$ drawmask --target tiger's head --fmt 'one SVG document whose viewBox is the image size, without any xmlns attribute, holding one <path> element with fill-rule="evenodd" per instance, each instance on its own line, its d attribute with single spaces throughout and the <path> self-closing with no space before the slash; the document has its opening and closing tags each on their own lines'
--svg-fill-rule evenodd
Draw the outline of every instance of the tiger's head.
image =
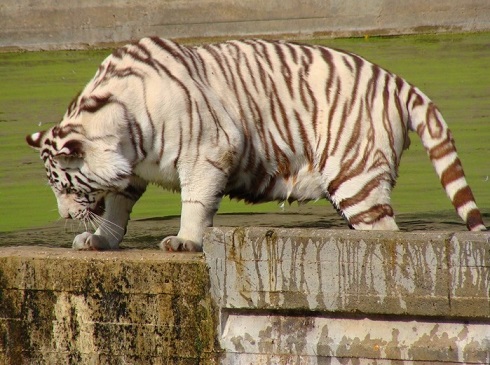
<svg viewBox="0 0 490 365">
<path fill-rule="evenodd" d="M 98 139 L 90 139 L 85 136 L 83 129 L 79 126 L 61 126 L 57 125 L 48 130 L 35 133 L 27 136 L 26 140 L 29 145 L 39 151 L 40 156 L 44 163 L 49 183 L 56 197 L 60 217 L 67 218 L 89 220 L 92 215 L 102 216 L 105 208 L 105 198 L 108 193 L 122 191 L 127 187 L 131 173 L 131 168 L 127 160 L 123 158 L 117 149 L 117 142 L 114 146 Z"/>
</svg>

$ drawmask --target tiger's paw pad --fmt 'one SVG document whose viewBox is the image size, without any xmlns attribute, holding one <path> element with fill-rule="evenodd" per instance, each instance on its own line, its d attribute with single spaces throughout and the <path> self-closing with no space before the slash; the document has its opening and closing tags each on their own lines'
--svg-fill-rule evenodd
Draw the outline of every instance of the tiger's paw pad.
<svg viewBox="0 0 490 365">
<path fill-rule="evenodd" d="M 185 240 L 175 236 L 169 236 L 162 240 L 159 246 L 162 250 L 170 252 L 180 252 L 184 251 L 191 252 L 198 252 L 202 251 L 201 245 L 189 240 Z"/>
<path fill-rule="evenodd" d="M 110 246 L 105 238 L 99 235 L 94 234 L 89 232 L 85 232 L 80 234 L 75 237 L 73 243 L 72 248 L 78 250 L 100 250 L 109 249 Z"/>
</svg>

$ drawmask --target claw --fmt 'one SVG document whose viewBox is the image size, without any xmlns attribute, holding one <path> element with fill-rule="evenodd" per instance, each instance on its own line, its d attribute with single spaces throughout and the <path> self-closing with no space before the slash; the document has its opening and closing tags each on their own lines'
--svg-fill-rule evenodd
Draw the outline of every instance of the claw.
<svg viewBox="0 0 490 365">
<path fill-rule="evenodd" d="M 161 241 L 159 247 L 163 250 L 170 252 L 184 252 L 182 251 L 191 252 L 198 252 L 203 250 L 200 245 L 194 242 L 189 240 L 185 240 L 175 236 L 170 236 Z"/>
</svg>

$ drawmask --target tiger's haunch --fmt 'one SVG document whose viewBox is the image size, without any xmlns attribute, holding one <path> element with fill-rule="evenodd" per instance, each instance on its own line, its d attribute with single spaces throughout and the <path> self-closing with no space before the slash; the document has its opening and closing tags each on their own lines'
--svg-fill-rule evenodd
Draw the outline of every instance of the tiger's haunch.
<svg viewBox="0 0 490 365">
<path fill-rule="evenodd" d="M 277 41 L 251 40 L 233 41 L 190 48 L 161 38 L 146 38 L 118 49 L 103 61 L 95 76 L 69 106 L 61 122 L 49 130 L 35 133 L 27 137 L 28 144 L 39 150 L 62 217 L 83 219 L 95 232 L 85 232 L 75 237 L 73 246 L 78 249 L 116 249 L 123 238 L 132 207 L 151 182 L 182 193 L 181 227 L 177 235 L 165 238 L 160 245 L 164 250 L 202 250 L 203 229 L 213 224 L 213 218 L 224 195 L 254 203 L 273 200 L 304 201 L 328 198 L 353 229 L 397 230 L 390 194 L 396 180 L 401 156 L 410 143 L 408 132 L 415 131 L 420 138 L 450 200 L 470 230 L 484 230 L 485 226 L 459 160 L 451 133 L 438 109 L 426 95 L 403 79 L 353 54 L 325 47 Z"/>
</svg>

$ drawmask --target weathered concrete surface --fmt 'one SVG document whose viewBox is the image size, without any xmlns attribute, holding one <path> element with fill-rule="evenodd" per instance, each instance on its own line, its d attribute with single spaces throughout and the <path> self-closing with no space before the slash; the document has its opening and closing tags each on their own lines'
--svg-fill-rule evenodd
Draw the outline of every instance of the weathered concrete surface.
<svg viewBox="0 0 490 365">
<path fill-rule="evenodd" d="M 272 229 L 215 228 L 206 238 L 205 253 L 211 269 L 213 295 L 219 300 L 218 305 L 225 308 L 251 308 L 261 310 L 280 309 L 381 314 L 437 316 L 455 316 L 469 318 L 490 318 L 490 246 L 488 233 L 411 232 L 407 233 L 377 232 L 363 232 L 348 230 Z"/>
<path fill-rule="evenodd" d="M 241 364 L 289 364 L 372 363 L 375 358 L 378 364 L 395 362 L 399 364 L 438 361 L 442 363 L 490 363 L 490 233 L 413 232 L 409 233 L 340 231 L 303 229 L 231 228 L 216 228 L 208 232 L 205 241 L 206 259 L 210 267 L 212 294 L 221 310 L 222 347 L 226 349 L 226 363 Z"/>
<path fill-rule="evenodd" d="M 209 281 L 208 272 L 201 255 L 175 255 L 158 251 L 76 252 L 71 250 L 33 247 L 13 247 L 0 249 L 0 364 L 204 364 L 216 364 L 219 352 L 216 340 L 216 324 L 214 308 L 209 297 Z"/>
<path fill-rule="evenodd" d="M 220 364 L 224 365 L 323 364 L 490 364 L 490 233 L 408 232 L 360 232 L 344 230 L 263 228 L 214 228 L 207 231 L 204 244 L 205 254 L 170 254 L 155 250 L 123 250 L 116 252 L 78 252 L 67 249 L 39 247 L 5 247 L 0 249 L 0 364 Z"/>
<path fill-rule="evenodd" d="M 321 317 L 317 315 L 299 316 L 275 315 L 256 315 L 248 313 L 243 315 L 233 313 L 228 317 L 223 331 L 222 346 L 228 350 L 223 363 L 234 364 L 357 364 L 361 361 L 379 364 L 401 364 L 411 362 L 433 362 L 439 364 L 444 363 L 489 364 L 490 336 L 489 324 L 473 323 L 441 323 L 416 320 L 376 319 L 358 318 L 354 319 Z"/>
<path fill-rule="evenodd" d="M 404 1 L 390 0 L 327 0 L 281 0 L 265 1 L 259 0 L 241 1 L 219 0 L 133 0 L 129 2 L 121 0 L 89 1 L 67 0 L 63 1 L 53 0 L 3 0 L 0 4 L 0 48 L 17 47 L 28 49 L 81 48 L 95 45 L 120 43 L 150 35 L 173 38 L 217 37 L 288 34 L 307 36 L 341 36 L 419 33 L 431 31 L 446 32 L 478 31 L 490 29 L 490 2 L 486 0 L 468 0 L 464 1 L 444 0 L 431 1 L 421 0 Z"/>
</svg>

